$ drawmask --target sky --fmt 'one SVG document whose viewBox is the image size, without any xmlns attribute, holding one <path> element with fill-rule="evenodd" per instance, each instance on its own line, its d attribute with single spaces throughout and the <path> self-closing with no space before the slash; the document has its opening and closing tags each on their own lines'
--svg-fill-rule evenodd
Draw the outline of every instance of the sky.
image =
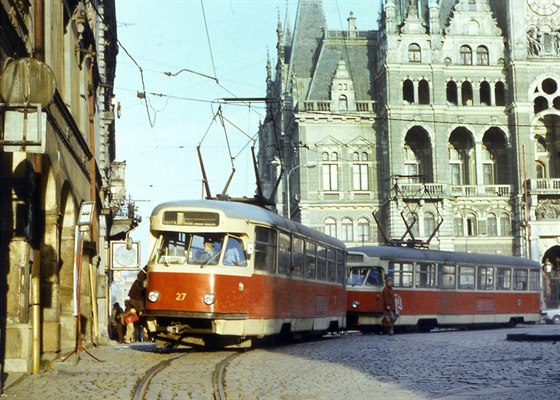
<svg viewBox="0 0 560 400">
<path fill-rule="evenodd" d="M 140 241 L 143 266 L 148 256 L 149 217 L 154 207 L 165 201 L 202 198 L 202 175 L 196 149 L 200 147 L 212 194 L 221 193 L 234 167 L 235 172 L 227 193 L 236 197 L 252 197 L 255 192 L 255 180 L 250 149 L 253 144 L 258 151 L 258 143 L 254 142 L 260 121 L 264 120 L 265 112 L 262 103 L 241 104 L 220 99 L 240 97 L 265 97 L 267 55 L 275 66 L 276 60 L 276 29 L 279 16 L 285 28 L 287 20 L 293 30 L 298 0 L 117 0 L 117 33 L 120 44 L 114 92 L 120 107 L 120 116 L 116 121 L 116 161 L 126 161 L 125 181 L 127 193 L 136 203 L 142 223 L 130 234 L 134 241 Z M 353 12 L 358 30 L 376 29 L 379 0 L 323 0 L 329 30 L 346 30 L 348 14 Z"/>
</svg>

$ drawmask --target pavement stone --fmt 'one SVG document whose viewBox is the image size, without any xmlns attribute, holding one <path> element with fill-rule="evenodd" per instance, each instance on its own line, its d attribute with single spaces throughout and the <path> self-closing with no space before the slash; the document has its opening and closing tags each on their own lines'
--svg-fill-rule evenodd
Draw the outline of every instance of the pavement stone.
<svg viewBox="0 0 560 400">
<path fill-rule="evenodd" d="M 232 360 L 225 373 L 227 399 L 370 399 L 478 399 L 541 400 L 560 399 L 560 378 L 559 345 L 553 340 L 560 332 L 560 326 L 538 325 L 507 329 L 399 334 L 393 336 L 353 333 L 326 337 L 322 340 L 296 343 L 288 346 L 259 348 L 242 354 Z M 73 354 L 65 362 L 55 361 L 43 373 L 26 376 L 4 388 L 3 399 L 130 399 L 136 382 L 153 366 L 173 356 L 169 351 L 157 351 L 152 343 L 117 345 L 113 344 L 87 350 L 102 362 L 97 362 L 85 352 L 81 352 L 79 360 Z M 225 357 L 226 352 L 193 352 L 171 362 L 169 367 L 155 375 L 150 384 L 147 399 L 212 399 L 211 376 L 216 363 Z M 553 339 L 547 341 L 509 341 L 506 336 L 520 334 L 547 336 Z"/>
</svg>

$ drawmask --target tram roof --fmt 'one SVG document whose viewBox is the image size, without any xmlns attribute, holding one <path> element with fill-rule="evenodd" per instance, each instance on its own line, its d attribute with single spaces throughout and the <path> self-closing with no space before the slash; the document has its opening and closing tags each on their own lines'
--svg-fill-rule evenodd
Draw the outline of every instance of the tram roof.
<svg viewBox="0 0 560 400">
<path fill-rule="evenodd" d="M 345 249 L 346 249 L 344 242 L 331 236 L 284 217 L 263 207 L 241 202 L 217 200 L 178 200 L 159 204 L 152 211 L 152 217 L 156 216 L 165 211 L 173 210 L 178 211 L 183 211 L 195 209 L 202 211 L 216 211 L 221 213 L 228 218 L 242 220 L 249 220 L 256 223 L 260 223 L 280 228 L 294 233 L 298 233 L 304 236 L 313 238 L 318 241 Z"/>
<path fill-rule="evenodd" d="M 485 264 L 523 267 L 540 268 L 541 266 L 537 261 L 517 256 L 511 256 L 491 254 L 474 253 L 446 251 L 392 246 L 362 246 L 348 248 L 348 253 L 362 253 L 369 257 L 388 258 L 412 261 L 429 261 L 445 263 Z"/>
</svg>

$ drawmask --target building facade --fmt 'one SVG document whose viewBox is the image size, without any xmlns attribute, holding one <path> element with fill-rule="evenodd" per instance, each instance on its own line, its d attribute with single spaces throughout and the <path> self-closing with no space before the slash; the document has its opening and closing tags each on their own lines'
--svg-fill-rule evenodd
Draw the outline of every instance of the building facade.
<svg viewBox="0 0 560 400">
<path fill-rule="evenodd" d="M 0 193 L 0 351 L 2 372 L 38 372 L 41 359 L 56 357 L 107 338 L 107 316 L 110 312 L 107 298 L 108 274 L 108 250 L 114 214 L 119 207 L 114 201 L 111 190 L 112 166 L 115 156 L 115 143 L 113 82 L 115 77 L 117 46 L 115 4 L 114 0 L 30 1 L 0 0 Z"/>
<path fill-rule="evenodd" d="M 543 262 L 545 299 L 551 305 L 558 305 L 558 274 L 560 266 L 560 95 L 560 1 L 518 0 L 400 0 L 372 1 L 380 10 L 377 31 L 359 31 L 353 14 L 348 17 L 346 31 L 328 30 L 321 0 L 300 0 L 293 30 L 278 23 L 277 63 L 274 72 L 269 61 L 267 83 L 268 113 L 260 128 L 259 166 L 265 189 L 271 194 L 278 180 L 277 200 L 283 214 L 344 240 L 348 245 L 379 244 L 388 241 L 437 249 L 525 256 Z"/>
</svg>

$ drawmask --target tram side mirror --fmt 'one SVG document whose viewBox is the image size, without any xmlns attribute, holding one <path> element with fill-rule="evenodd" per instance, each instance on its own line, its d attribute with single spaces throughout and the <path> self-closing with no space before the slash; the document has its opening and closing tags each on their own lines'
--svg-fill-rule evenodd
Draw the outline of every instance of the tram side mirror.
<svg viewBox="0 0 560 400">
<path fill-rule="evenodd" d="M 254 243 L 250 243 L 247 245 L 246 252 L 247 256 L 251 256 L 254 252 Z"/>
</svg>

